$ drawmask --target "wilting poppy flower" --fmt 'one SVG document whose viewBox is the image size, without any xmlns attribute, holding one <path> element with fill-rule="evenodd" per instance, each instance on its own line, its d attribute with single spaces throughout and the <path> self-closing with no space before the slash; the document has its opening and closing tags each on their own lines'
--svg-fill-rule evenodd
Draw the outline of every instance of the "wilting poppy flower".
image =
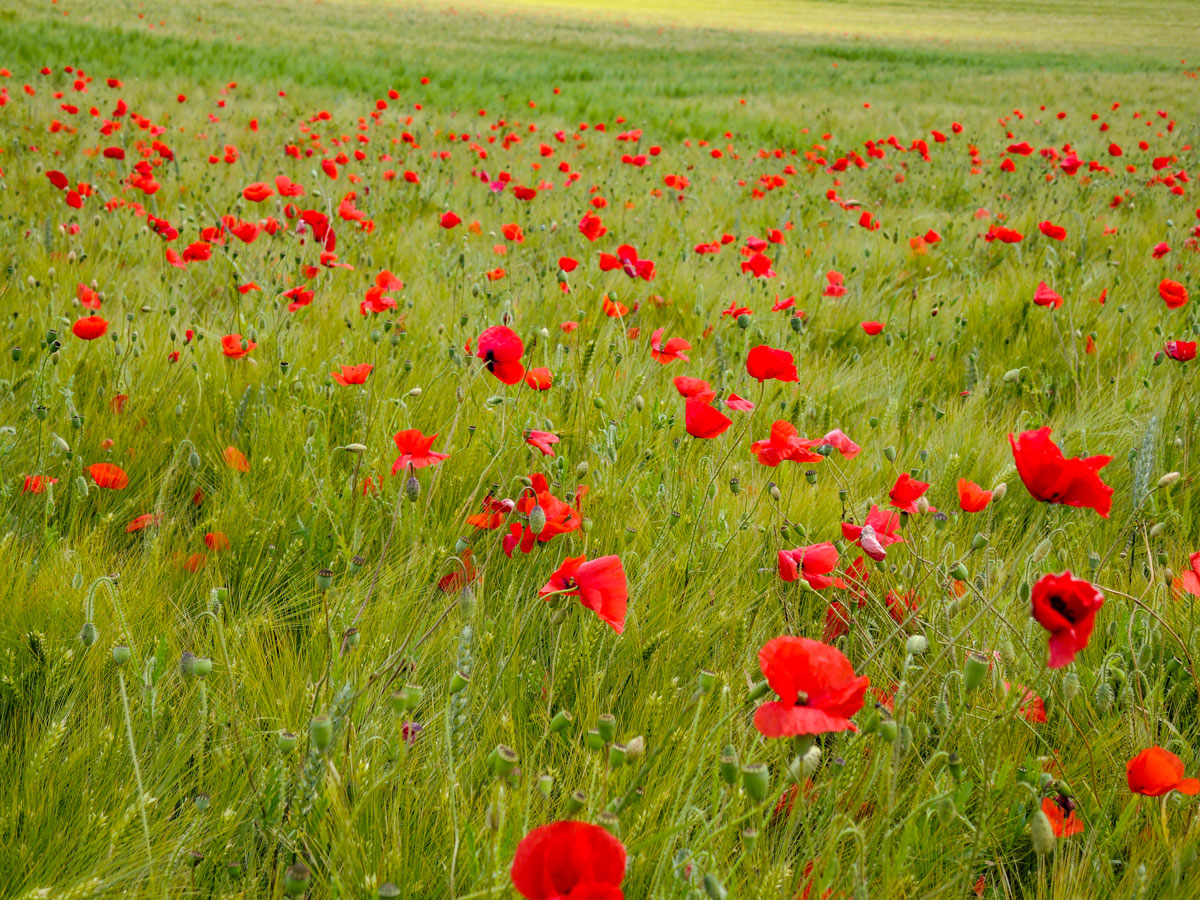
<svg viewBox="0 0 1200 900">
<path fill-rule="evenodd" d="M 991 501 L 994 492 L 981 489 L 979 485 L 965 479 L 958 479 L 957 486 L 960 507 L 964 512 L 975 513 L 984 510 Z"/>
<path fill-rule="evenodd" d="M 1039 306 L 1057 308 L 1061 307 L 1063 303 L 1063 298 L 1043 281 L 1039 283 L 1034 295 L 1034 303 Z"/>
<path fill-rule="evenodd" d="M 129 480 L 126 473 L 119 467 L 110 463 L 98 463 L 88 466 L 88 471 L 97 486 L 101 488 L 119 490 L 126 488 Z"/>
<path fill-rule="evenodd" d="M 549 368 L 545 367 L 536 367 L 528 370 L 525 374 L 524 380 L 528 387 L 532 389 L 542 391 L 547 390 L 553 385 L 553 374 Z"/>
<path fill-rule="evenodd" d="M 1054 798 L 1048 797 L 1043 798 L 1041 806 L 1042 810 L 1050 821 L 1055 837 L 1067 837 L 1083 832 L 1085 827 L 1083 822 L 1078 819 L 1074 810 L 1074 801 L 1061 795 L 1056 794 Z M 1059 805 L 1064 802 L 1068 806 Z"/>
<path fill-rule="evenodd" d="M 885 326 L 884 323 L 873 321 L 867 321 L 860 324 L 866 334 L 872 336 L 877 335 L 883 331 Z"/>
<path fill-rule="evenodd" d="M 1030 724 L 1043 724 L 1047 722 L 1044 700 L 1024 685 L 1017 685 L 1016 690 L 1022 692 L 1021 704 L 1018 711 Z M 1004 682 L 1005 691 L 1009 691 L 1012 687 L 1008 682 Z"/>
<path fill-rule="evenodd" d="M 517 846 L 510 874 L 515 889 L 527 900 L 623 900 L 624 895 L 619 886 L 625 874 L 626 852 L 620 841 L 601 826 L 569 819 L 541 826 L 528 833 Z"/>
<path fill-rule="evenodd" d="M 254 341 L 244 340 L 241 335 L 236 333 L 223 336 L 221 343 L 222 345 L 222 350 L 225 356 L 232 359 L 239 359 L 245 356 L 251 351 L 255 349 L 257 345 Z"/>
<path fill-rule="evenodd" d="M 1061 668 L 1074 660 L 1075 655 L 1087 645 L 1094 627 L 1096 613 L 1104 603 L 1104 597 L 1096 587 L 1087 581 L 1075 578 L 1068 570 L 1058 575 L 1048 574 L 1041 577 L 1033 586 L 1031 594 L 1032 616 L 1050 633 L 1048 669 Z"/>
<path fill-rule="evenodd" d="M 555 457 L 555 452 L 551 446 L 561 441 L 559 437 L 551 432 L 529 429 L 525 431 L 525 439 L 526 443 L 540 450 L 544 456 L 548 456 Z"/>
<path fill-rule="evenodd" d="M 23 481 L 22 493 L 27 493 L 40 494 L 44 492 L 47 485 L 58 483 L 58 479 L 46 476 L 38 475 L 26 476 Z"/>
<path fill-rule="evenodd" d="M 623 244 L 618 247 L 616 254 L 601 253 L 599 264 L 601 271 L 608 271 L 621 268 L 629 278 L 639 277 L 648 281 L 653 279 L 655 274 L 655 265 L 653 261 L 639 258 L 636 248 L 631 245 Z"/>
<path fill-rule="evenodd" d="M 679 337 L 672 337 L 663 343 L 662 338 L 665 328 L 659 328 L 652 333 L 651 340 L 651 357 L 664 365 L 672 361 L 678 360 L 686 362 L 690 359 L 684 352 L 691 349 L 691 344 Z"/>
<path fill-rule="evenodd" d="M 393 475 L 405 468 L 417 469 L 435 465 L 448 458 L 448 454 L 437 452 L 430 449 L 433 442 L 437 437 L 437 433 L 427 436 L 417 429 L 408 429 L 397 433 L 392 437 L 401 455 L 393 463 L 392 471 Z"/>
<path fill-rule="evenodd" d="M 250 465 L 246 457 L 241 451 L 234 447 L 228 445 L 223 452 L 223 458 L 227 466 L 236 471 L 245 473 L 250 471 Z"/>
<path fill-rule="evenodd" d="M 1008 436 L 1019 475 L 1030 494 L 1039 501 L 1094 509 L 1101 516 L 1107 518 L 1110 511 L 1114 489 L 1103 482 L 1097 472 L 1111 461 L 1111 456 L 1099 456 L 1065 459 L 1059 447 L 1050 439 L 1051 427 L 1045 426 L 1037 430 L 1024 432 L 1014 439 L 1012 433 Z"/>
<path fill-rule="evenodd" d="M 1185 286 L 1179 282 L 1169 279 L 1164 279 L 1159 282 L 1158 290 L 1161 297 L 1169 309 L 1176 309 L 1182 307 L 1188 302 L 1189 296 Z"/>
<path fill-rule="evenodd" d="M 838 552 L 830 541 L 789 550 L 778 551 L 778 569 L 781 579 L 786 582 L 793 582 L 802 577 L 814 590 L 820 590 L 835 584 L 836 580 L 827 576 L 836 568 L 838 560 Z"/>
<path fill-rule="evenodd" d="M 1189 361 L 1196 358 L 1197 342 L 1193 341 L 1168 341 L 1164 346 L 1164 350 L 1167 356 L 1172 359 L 1178 361 Z"/>
<path fill-rule="evenodd" d="M 1184 767 L 1182 761 L 1172 753 L 1158 746 L 1153 746 L 1141 752 L 1127 763 L 1127 781 L 1131 791 L 1145 796 L 1156 797 L 1161 796 L 1173 790 L 1177 790 L 1186 795 L 1193 796 L 1200 792 L 1200 780 L 1193 778 L 1184 778 Z"/>
<path fill-rule="evenodd" d="M 904 512 L 911 514 L 917 514 L 916 502 L 929 489 L 929 484 L 912 478 L 906 471 L 900 475 L 889 493 L 892 506 Z"/>
<path fill-rule="evenodd" d="M 624 630 L 627 607 L 627 580 L 620 558 L 614 554 L 589 561 L 583 556 L 565 559 L 538 594 L 544 598 L 551 593 L 578 597 L 583 606 L 594 611 L 600 619 L 612 627 L 618 635 Z"/>
<path fill-rule="evenodd" d="M 331 373 L 331 377 L 340 385 L 344 386 L 364 384 L 373 369 L 373 365 L 364 363 L 350 366 L 342 365 L 340 373 Z"/>
<path fill-rule="evenodd" d="M 772 424 L 770 436 L 767 440 L 752 443 L 750 450 L 759 463 L 771 467 L 775 467 L 785 460 L 801 463 L 813 463 L 822 461 L 822 457 L 811 449 L 819 445 L 819 441 L 800 438 L 795 426 L 785 420 L 777 420 Z"/>
<path fill-rule="evenodd" d="M 94 340 L 102 336 L 107 332 L 108 322 L 102 317 L 93 315 L 81 318 L 74 322 L 71 329 L 73 334 L 80 339 L 89 341 Z"/>
<path fill-rule="evenodd" d="M 852 665 L 840 651 L 821 642 L 801 637 L 781 636 L 768 641 L 759 652 L 760 667 L 771 688 L 779 696 L 779 700 L 761 705 L 755 711 L 755 726 L 765 737 L 783 737 L 858 730 L 849 718 L 861 709 L 870 678 L 855 675 Z"/>
<path fill-rule="evenodd" d="M 704 439 L 712 439 L 724 433 L 732 425 L 732 420 L 717 410 L 707 402 L 695 399 L 688 399 L 685 405 L 685 429 L 688 434 L 694 437 Z"/>
<path fill-rule="evenodd" d="M 853 459 L 860 453 L 862 448 L 853 441 L 840 429 L 833 429 L 818 442 L 818 446 L 831 446 L 840 453 L 844 459 Z"/>
<path fill-rule="evenodd" d="M 747 372 L 761 383 L 768 379 L 774 379 L 786 382 L 798 382 L 798 375 L 792 354 L 788 351 L 771 348 L 765 345 L 759 345 L 749 351 L 746 364 Z"/>
<path fill-rule="evenodd" d="M 1188 593 L 1200 597 L 1200 550 L 1191 554 L 1189 558 L 1190 571 L 1183 571 L 1172 582 L 1174 588 L 1181 593 Z"/>
<path fill-rule="evenodd" d="M 505 326 L 492 326 L 484 331 L 478 338 L 476 356 L 485 362 L 485 367 L 503 383 L 510 385 L 515 384 L 523 378 L 525 370 L 520 361 L 524 348 L 521 338 L 511 329 Z"/>
<path fill-rule="evenodd" d="M 873 504 L 862 526 L 843 522 L 841 526 L 842 534 L 845 539 L 861 546 L 861 539 L 864 528 L 870 528 L 881 546 L 886 547 L 899 542 L 904 542 L 904 538 L 895 533 L 901 520 L 899 514 L 882 509 Z"/>
</svg>

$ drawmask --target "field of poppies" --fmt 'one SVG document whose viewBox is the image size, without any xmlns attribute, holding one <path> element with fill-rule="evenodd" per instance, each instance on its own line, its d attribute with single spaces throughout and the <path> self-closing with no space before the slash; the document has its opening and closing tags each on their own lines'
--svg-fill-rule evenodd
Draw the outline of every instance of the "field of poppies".
<svg viewBox="0 0 1200 900">
<path fill-rule="evenodd" d="M 1200 151 L 1200 26 L 1189 3 L 932 4 L 574 0 L 411 6 L 379 2 L 0 0 L 0 542 L 0 898 L 415 898 L 1047 898 L 1192 896 L 1200 860 L 1200 497 L 1192 464 L 1200 435 Z"/>
</svg>

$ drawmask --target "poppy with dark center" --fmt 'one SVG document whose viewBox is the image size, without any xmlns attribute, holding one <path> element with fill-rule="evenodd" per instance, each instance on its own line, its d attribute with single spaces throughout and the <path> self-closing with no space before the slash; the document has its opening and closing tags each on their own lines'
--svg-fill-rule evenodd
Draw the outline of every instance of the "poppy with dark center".
<svg viewBox="0 0 1200 900">
<path fill-rule="evenodd" d="M 1096 613 L 1104 603 L 1104 596 L 1095 586 L 1084 580 L 1075 578 L 1068 570 L 1058 575 L 1050 574 L 1044 575 L 1034 584 L 1031 594 L 1032 616 L 1050 633 L 1048 669 L 1061 668 L 1074 660 L 1076 654 L 1087 645 L 1094 627 Z"/>
<path fill-rule="evenodd" d="M 595 612 L 597 616 L 618 634 L 624 631 L 628 597 L 626 576 L 620 558 L 614 554 L 588 561 L 582 554 L 581 557 L 567 557 L 539 592 L 539 597 L 547 599 L 550 594 L 578 597 L 583 606 Z"/>
<path fill-rule="evenodd" d="M 777 420 L 772 425 L 769 439 L 752 442 L 750 449 L 760 464 L 774 468 L 784 461 L 791 461 L 799 463 L 815 463 L 823 461 L 823 457 L 812 449 L 820 444 L 820 441 L 800 438 L 794 425 L 784 420 Z"/>
<path fill-rule="evenodd" d="M 1023 432 L 1015 438 L 1010 432 L 1009 439 L 1019 476 L 1031 495 L 1038 501 L 1093 509 L 1104 518 L 1109 517 L 1114 489 L 1103 482 L 1097 473 L 1113 459 L 1106 455 L 1066 459 L 1059 447 L 1050 439 L 1051 430 L 1048 425 L 1034 431 Z"/>
<path fill-rule="evenodd" d="M 845 586 L 839 579 L 828 577 L 835 570 L 838 562 L 838 551 L 830 541 L 789 550 L 778 550 L 778 569 L 781 579 L 786 582 L 793 582 L 802 577 L 812 589 L 819 590 L 836 585 L 840 587 Z"/>
<path fill-rule="evenodd" d="M 330 373 L 333 380 L 340 385 L 345 386 L 364 384 L 367 378 L 374 368 L 372 364 L 359 364 L 350 366 L 342 365 L 340 373 Z"/>
<path fill-rule="evenodd" d="M 1158 746 L 1153 746 L 1141 752 L 1127 763 L 1127 783 L 1132 792 L 1146 796 L 1157 797 L 1176 790 L 1185 795 L 1194 796 L 1200 792 L 1200 779 L 1183 777 L 1185 770 L 1182 761 L 1174 754 Z"/>
<path fill-rule="evenodd" d="M 635 278 L 639 277 L 647 281 L 653 280 L 655 273 L 655 262 L 639 257 L 637 249 L 633 245 L 623 244 L 618 247 L 616 254 L 601 253 L 599 264 L 601 271 L 608 271 L 620 269 L 630 278 Z"/>
<path fill-rule="evenodd" d="M 510 872 L 514 889 L 527 900 L 625 900 L 620 884 L 625 875 L 626 853 L 620 841 L 602 827 L 581 821 L 567 820 L 541 826 L 526 834 L 517 847 Z"/>
<path fill-rule="evenodd" d="M 490 494 L 483 500 L 483 512 L 468 516 L 467 523 L 477 528 L 487 530 L 493 530 L 501 527 L 507 515 L 511 513 L 515 507 L 515 502 L 509 499 L 497 499 Z"/>
<path fill-rule="evenodd" d="M 856 676 L 848 659 L 837 649 L 815 640 L 800 637 L 780 636 L 767 642 L 758 653 L 762 673 L 780 700 L 760 705 L 755 712 L 755 727 L 766 737 L 783 737 L 858 730 L 850 718 L 861 709 L 869 681 L 868 676 Z"/>
<path fill-rule="evenodd" d="M 491 326 L 478 337 L 476 356 L 483 361 L 487 370 L 505 384 L 512 385 L 521 381 L 526 371 L 520 361 L 524 351 L 524 346 L 520 337 L 511 329 L 505 326 Z"/>
<path fill-rule="evenodd" d="M 1067 837 L 1083 832 L 1085 827 L 1083 822 L 1078 819 L 1075 813 L 1075 800 L 1060 794 L 1055 794 L 1054 797 L 1044 797 L 1041 806 L 1042 810 L 1050 821 L 1055 837 Z"/>
<path fill-rule="evenodd" d="M 448 458 L 449 454 L 431 450 L 431 445 L 438 436 L 436 433 L 428 436 L 416 429 L 408 429 L 396 433 L 393 438 L 400 455 L 395 461 L 391 470 L 393 475 L 406 468 L 418 469 L 435 465 Z"/>
<path fill-rule="evenodd" d="M 679 337 L 672 337 L 664 343 L 662 338 L 665 328 L 659 328 L 651 334 L 651 357 L 664 365 L 676 360 L 688 362 L 689 358 L 684 352 L 691 349 L 690 343 Z"/>
</svg>

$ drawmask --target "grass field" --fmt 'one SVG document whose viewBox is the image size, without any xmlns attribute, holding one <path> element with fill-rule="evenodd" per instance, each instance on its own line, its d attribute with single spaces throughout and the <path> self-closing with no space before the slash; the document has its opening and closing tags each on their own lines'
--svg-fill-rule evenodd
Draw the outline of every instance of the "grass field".
<svg viewBox="0 0 1200 900">
<path fill-rule="evenodd" d="M 516 848 L 531 830 L 565 818 L 601 825 L 628 854 L 620 891 L 632 898 L 1192 897 L 1200 853 L 1200 807 L 1186 778 L 1199 775 L 1200 497 L 1191 463 L 1200 424 L 1194 342 L 1200 331 L 1200 25 L 1191 2 L 1124 3 L 525 0 L 414 5 L 379 2 L 0 0 L 0 313 L 0 542 L 0 897 L 512 897 Z M 834 704 L 834 664 L 760 663 L 760 647 L 783 635 L 836 647 L 870 687 Z M 1028 433 L 1047 426 L 1067 458 L 1112 457 L 1108 464 L 1033 459 Z M 1184 774 L 1126 766 L 1155 745 L 1179 757 Z M 616 888 L 585 884 L 523 895 L 613 900 Z M 1083 585 L 1063 601 L 1044 576 L 1069 570 Z M 559 566 L 580 554 L 604 564 L 564 581 Z M 769 711 L 820 726 L 765 726 Z"/>
</svg>

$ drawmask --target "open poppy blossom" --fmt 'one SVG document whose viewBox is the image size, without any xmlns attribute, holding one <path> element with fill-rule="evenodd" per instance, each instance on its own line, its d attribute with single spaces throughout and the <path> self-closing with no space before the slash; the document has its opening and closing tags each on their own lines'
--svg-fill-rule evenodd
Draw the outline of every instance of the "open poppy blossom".
<svg viewBox="0 0 1200 900">
<path fill-rule="evenodd" d="M 730 393 L 724 400 L 725 406 L 731 410 L 738 411 L 751 411 L 755 408 L 755 404 L 751 401 L 741 397 L 735 393 Z"/>
<path fill-rule="evenodd" d="M 22 493 L 40 494 L 45 492 L 47 486 L 58 483 L 58 479 L 47 476 L 37 475 L 25 476 L 22 487 Z"/>
<path fill-rule="evenodd" d="M 1076 817 L 1074 800 L 1057 793 L 1053 798 L 1049 797 L 1043 798 L 1041 808 L 1049 820 L 1055 837 L 1060 838 L 1067 837 L 1083 832 L 1085 828 L 1084 823 Z"/>
<path fill-rule="evenodd" d="M 784 461 L 791 461 L 799 463 L 814 463 L 822 461 L 824 457 L 810 449 L 819 445 L 820 441 L 800 438 L 796 429 L 791 423 L 784 420 L 777 420 L 772 425 L 769 439 L 752 443 L 750 450 L 759 463 L 774 468 Z"/>
<path fill-rule="evenodd" d="M 529 832 L 518 844 L 510 872 L 513 886 L 525 900 L 623 900 L 624 896 L 619 886 L 625 875 L 626 853 L 620 841 L 602 827 L 581 821 L 567 820 L 544 825 Z"/>
<path fill-rule="evenodd" d="M 672 337 L 664 343 L 662 338 L 665 328 L 659 328 L 651 334 L 651 357 L 664 365 L 675 360 L 686 362 L 690 359 L 685 355 L 685 351 L 690 350 L 692 345 L 680 337 Z"/>
<path fill-rule="evenodd" d="M 578 510 L 551 493 L 545 474 L 537 473 L 530 477 L 531 485 L 516 501 L 515 510 L 524 519 L 523 523 L 512 522 L 503 543 L 503 550 L 508 557 L 519 547 L 522 553 L 530 553 L 536 543 L 545 543 L 557 536 L 574 532 L 582 526 L 582 517 Z M 535 533 L 530 526 L 529 518 L 535 507 L 540 507 L 545 519 L 541 532 Z M 580 487 L 577 493 L 577 500 L 581 499 L 584 488 Z"/>
<path fill-rule="evenodd" d="M 991 502 L 993 495 L 992 491 L 983 490 L 980 486 L 966 479 L 958 479 L 957 486 L 960 507 L 964 512 L 975 513 L 983 511 Z"/>
<path fill-rule="evenodd" d="M 839 580 L 828 576 L 837 568 L 838 552 L 830 541 L 789 550 L 778 551 L 778 568 L 781 579 L 786 582 L 793 582 L 802 577 L 813 590 L 820 590 L 837 584 Z"/>
<path fill-rule="evenodd" d="M 483 361 L 488 371 L 504 384 L 513 385 L 521 381 L 526 371 L 520 361 L 524 351 L 524 346 L 520 337 L 511 329 L 505 326 L 491 326 L 478 337 L 476 356 Z"/>
<path fill-rule="evenodd" d="M 1176 591 L 1200 597 L 1200 551 L 1190 554 L 1189 561 L 1190 570 L 1183 571 L 1173 580 L 1172 585 Z"/>
<path fill-rule="evenodd" d="M 98 292 L 91 287 L 82 283 L 77 283 L 76 295 L 81 305 L 85 308 L 98 311 L 101 307 L 101 301 Z"/>
<path fill-rule="evenodd" d="M 769 379 L 790 382 L 798 382 L 798 374 L 792 353 L 764 345 L 760 345 L 751 349 L 747 355 L 746 368 L 749 375 L 762 383 Z"/>
<path fill-rule="evenodd" d="M 243 339 L 241 335 L 236 333 L 223 336 L 221 342 L 223 354 L 227 357 L 233 359 L 239 359 L 244 357 L 256 348 L 257 344 L 253 341 Z"/>
<path fill-rule="evenodd" d="M 866 550 L 868 544 L 878 547 L 878 552 L 893 544 L 904 542 L 904 538 L 896 533 L 900 523 L 900 515 L 896 512 L 889 512 L 873 504 L 862 526 L 845 522 L 841 523 L 841 530 L 844 538 Z M 883 555 L 875 556 L 868 552 L 875 559 L 882 559 Z"/>
<path fill-rule="evenodd" d="M 250 202 L 259 203 L 273 196 L 275 192 L 269 185 L 261 182 L 254 182 L 243 189 L 243 197 Z"/>
<path fill-rule="evenodd" d="M 631 245 L 623 244 L 618 247 L 616 254 L 601 253 L 599 264 L 601 271 L 608 271 L 620 269 L 630 278 L 635 278 L 639 277 L 647 281 L 653 280 L 655 273 L 655 263 L 647 259 L 640 259 L 636 248 Z"/>
<path fill-rule="evenodd" d="M 906 472 L 900 475 L 889 493 L 889 497 L 893 506 L 903 512 L 914 514 L 918 512 L 916 501 L 922 497 L 928 489 L 930 485 L 912 478 L 910 474 Z"/>
<path fill-rule="evenodd" d="M 693 437 L 701 439 L 711 439 L 720 436 L 732 425 L 732 420 L 716 409 L 707 401 L 696 399 L 687 399 L 685 406 L 685 431 Z"/>
<path fill-rule="evenodd" d="M 863 449 L 851 439 L 840 429 L 833 429 L 817 442 L 818 446 L 829 446 L 836 450 L 846 460 L 854 459 Z"/>
<path fill-rule="evenodd" d="M 1169 309 L 1177 309 L 1187 304 L 1189 297 L 1188 291 L 1182 283 L 1169 279 L 1164 279 L 1159 282 L 1158 291 L 1161 298 Z"/>
<path fill-rule="evenodd" d="M 1059 448 L 1050 438 L 1051 430 L 1048 425 L 1036 430 L 1023 432 L 1015 438 L 1009 433 L 1009 439 L 1019 476 L 1029 492 L 1036 500 L 1092 509 L 1105 519 L 1109 515 L 1114 489 L 1103 483 L 1098 472 L 1113 459 L 1109 455 L 1066 459 Z"/>
<path fill-rule="evenodd" d="M 505 519 L 515 509 L 515 501 L 508 499 L 498 499 L 489 494 L 484 500 L 482 512 L 468 516 L 467 523 L 477 528 L 488 530 L 493 530 L 501 527 Z"/>
<path fill-rule="evenodd" d="M 541 451 L 544 456 L 555 457 L 555 452 L 552 445 L 557 443 L 561 440 L 558 436 L 550 432 L 528 429 L 525 433 L 525 442 Z"/>
<path fill-rule="evenodd" d="M 393 475 L 404 469 L 417 469 L 436 465 L 448 458 L 449 454 L 432 451 L 431 446 L 438 436 L 436 433 L 428 436 L 416 429 L 401 430 L 392 437 L 400 454 L 395 461 L 391 471 Z"/>
<path fill-rule="evenodd" d="M 1172 359 L 1178 361 L 1189 361 L 1196 358 L 1197 346 L 1197 342 L 1193 341 L 1168 341 L 1164 346 L 1164 350 L 1167 356 Z"/>
<path fill-rule="evenodd" d="M 1060 668 L 1072 662 L 1078 652 L 1086 647 L 1094 627 L 1096 613 L 1104 603 L 1104 597 L 1096 587 L 1087 581 L 1075 578 L 1068 570 L 1058 575 L 1046 574 L 1033 585 L 1031 593 L 1032 616 L 1050 633 L 1048 669 Z"/>
<path fill-rule="evenodd" d="M 578 557 L 568 557 L 539 592 L 539 597 L 545 599 L 551 594 L 578 597 L 583 606 L 595 612 L 597 616 L 618 634 L 623 633 L 627 609 L 627 580 L 620 558 L 614 554 L 589 561 L 582 555 Z"/>
<path fill-rule="evenodd" d="M 860 324 L 863 330 L 868 336 L 875 336 L 879 334 L 883 331 L 885 326 L 884 323 L 873 321 L 865 321 Z"/>
<path fill-rule="evenodd" d="M 685 376 L 676 376 L 673 380 L 673 384 L 680 395 L 688 399 L 696 400 L 708 405 L 716 396 L 716 392 L 712 390 L 708 382 L 701 379 Z"/>
<path fill-rule="evenodd" d="M 235 447 L 230 446 L 225 448 L 222 455 L 225 462 L 228 467 L 236 471 L 245 473 L 250 471 L 250 465 L 245 455 Z"/>
<path fill-rule="evenodd" d="M 1033 297 L 1034 304 L 1045 307 L 1051 307 L 1056 309 L 1062 306 L 1063 302 L 1063 298 L 1043 281 L 1038 284 Z"/>
<path fill-rule="evenodd" d="M 1142 751 L 1127 763 L 1127 783 L 1131 791 L 1144 796 L 1157 797 L 1176 790 L 1185 795 L 1194 796 L 1200 792 L 1200 779 L 1184 777 L 1185 770 L 1182 761 L 1174 754 L 1158 746 L 1153 746 Z"/>
<path fill-rule="evenodd" d="M 106 334 L 108 327 L 108 322 L 102 317 L 93 315 L 78 319 L 72 324 L 71 331 L 78 338 L 89 341 L 94 340 Z"/>
<path fill-rule="evenodd" d="M 119 467 L 110 463 L 95 463 L 87 467 L 88 471 L 96 485 L 101 488 L 115 490 L 121 490 L 127 487 L 129 482 L 128 475 Z"/>
<path fill-rule="evenodd" d="M 869 681 L 868 676 L 856 676 L 850 662 L 840 651 L 821 642 L 801 637 L 782 636 L 768 641 L 759 652 L 760 667 L 770 686 L 780 700 L 761 705 L 755 710 L 754 723 L 759 732 L 769 738 L 858 730 L 850 718 L 861 709 Z"/>
<path fill-rule="evenodd" d="M 545 367 L 534 367 L 526 371 L 524 378 L 526 385 L 533 390 L 542 391 L 549 390 L 553 384 L 553 374 L 549 368 Z"/>
<path fill-rule="evenodd" d="M 364 384 L 374 367 L 372 364 L 359 364 L 350 366 L 342 365 L 340 373 L 330 373 L 333 380 L 340 385 L 345 386 Z"/>
</svg>

